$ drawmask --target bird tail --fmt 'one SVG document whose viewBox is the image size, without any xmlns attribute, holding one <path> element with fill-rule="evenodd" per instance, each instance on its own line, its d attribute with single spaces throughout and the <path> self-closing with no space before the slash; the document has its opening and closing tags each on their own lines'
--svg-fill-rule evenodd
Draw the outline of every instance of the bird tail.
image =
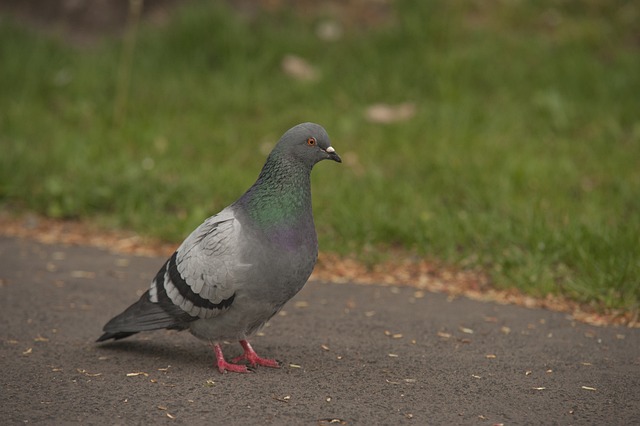
<svg viewBox="0 0 640 426">
<path fill-rule="evenodd" d="M 110 320 L 103 328 L 104 334 L 97 339 L 97 342 L 101 342 L 111 339 L 118 340 L 132 335 L 142 331 L 148 331 L 160 329 L 177 329 L 181 330 L 187 328 L 188 324 L 164 310 L 159 304 L 150 302 L 148 291 L 142 295 L 138 301 L 129 307 L 123 312 Z"/>
</svg>

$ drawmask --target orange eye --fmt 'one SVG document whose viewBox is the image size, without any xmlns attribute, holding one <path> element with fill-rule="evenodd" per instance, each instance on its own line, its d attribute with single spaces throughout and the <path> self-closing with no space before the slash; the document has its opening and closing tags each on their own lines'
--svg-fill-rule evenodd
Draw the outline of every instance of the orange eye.
<svg viewBox="0 0 640 426">
<path fill-rule="evenodd" d="M 307 144 L 310 146 L 315 146 L 317 142 L 315 138 L 311 137 L 307 139 Z"/>
</svg>

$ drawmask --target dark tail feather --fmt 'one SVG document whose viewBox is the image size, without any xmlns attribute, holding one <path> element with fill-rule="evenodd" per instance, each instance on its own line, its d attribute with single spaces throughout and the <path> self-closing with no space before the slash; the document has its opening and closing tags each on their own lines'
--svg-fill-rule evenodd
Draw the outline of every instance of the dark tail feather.
<svg viewBox="0 0 640 426">
<path fill-rule="evenodd" d="M 161 329 L 185 329 L 188 325 L 179 318 L 171 315 L 167 312 L 159 305 L 149 301 L 148 292 L 145 292 L 137 302 L 132 305 L 123 312 L 109 321 L 103 328 L 104 334 L 96 340 L 100 342 L 110 339 L 118 340 L 132 335 L 142 331 L 147 331 Z"/>
<path fill-rule="evenodd" d="M 132 335 L 138 333 L 136 332 L 122 332 L 112 333 L 108 332 L 106 333 L 105 333 L 96 340 L 96 342 L 102 342 L 111 339 L 117 340 L 128 337 Z"/>
</svg>

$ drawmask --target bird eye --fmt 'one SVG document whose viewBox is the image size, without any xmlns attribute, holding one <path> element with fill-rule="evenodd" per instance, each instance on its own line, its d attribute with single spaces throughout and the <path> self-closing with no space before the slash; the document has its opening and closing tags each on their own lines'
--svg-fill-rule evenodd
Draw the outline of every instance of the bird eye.
<svg viewBox="0 0 640 426">
<path fill-rule="evenodd" d="M 310 146 L 315 146 L 317 142 L 315 138 L 311 137 L 307 139 L 307 144 Z"/>
</svg>

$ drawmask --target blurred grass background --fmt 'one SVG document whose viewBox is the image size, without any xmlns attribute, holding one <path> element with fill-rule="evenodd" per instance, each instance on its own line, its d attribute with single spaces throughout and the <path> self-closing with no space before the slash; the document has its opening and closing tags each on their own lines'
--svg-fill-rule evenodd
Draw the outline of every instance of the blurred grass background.
<svg viewBox="0 0 640 426">
<path fill-rule="evenodd" d="M 321 164 L 313 173 L 314 206 L 321 250 L 353 255 L 369 264 L 386 258 L 387 247 L 487 272 L 497 288 L 515 287 L 533 295 L 558 294 L 602 308 L 638 310 L 640 294 L 640 2 L 606 0 L 511 2 L 397 0 L 386 4 L 375 23 L 329 7 L 271 7 L 245 14 L 225 3 L 192 1 L 174 10 L 163 26 L 142 21 L 129 67 L 121 38 L 111 37 L 81 48 L 39 31 L 27 30 L 5 15 L 0 23 L 0 209 L 13 212 L 37 212 L 55 218 L 89 218 L 104 227 L 124 228 L 178 242 L 204 219 L 236 199 L 255 179 L 271 146 L 287 128 L 305 120 L 324 124 L 345 164 Z M 409 103 L 414 109 L 408 119 L 385 124 L 367 119 L 367 108 L 376 103 Z M 301 57 L 317 71 L 316 80 L 295 79 L 281 70 L 286 55 Z"/>
</svg>

